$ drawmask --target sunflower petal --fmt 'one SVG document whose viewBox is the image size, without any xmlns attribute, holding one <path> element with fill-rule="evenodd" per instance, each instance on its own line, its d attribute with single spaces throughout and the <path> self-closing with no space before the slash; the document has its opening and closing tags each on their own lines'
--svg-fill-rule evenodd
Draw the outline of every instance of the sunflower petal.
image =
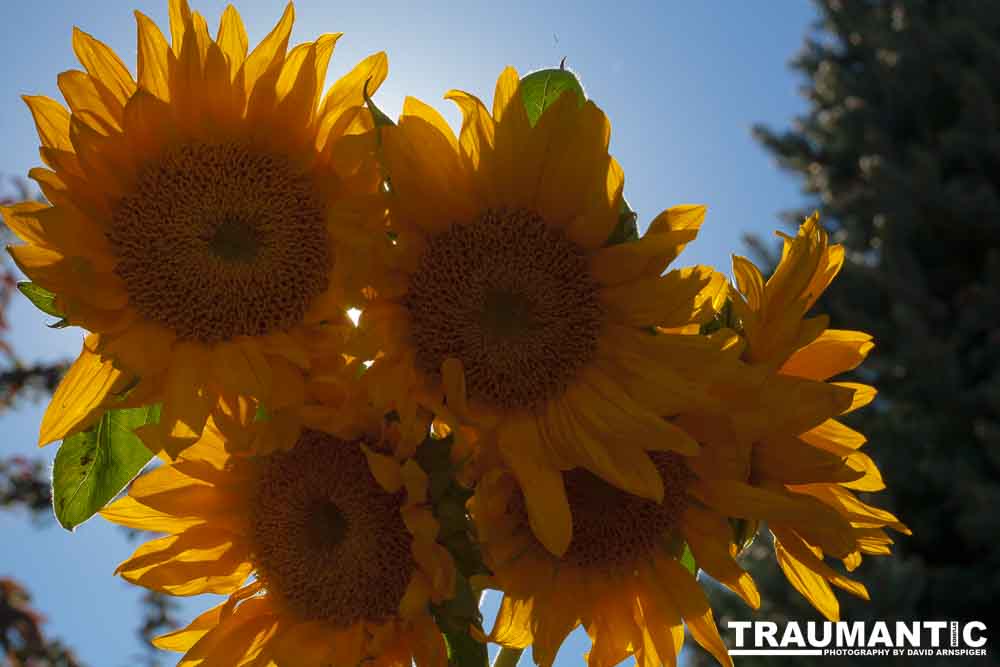
<svg viewBox="0 0 1000 667">
<path fill-rule="evenodd" d="M 280 66 L 284 59 L 294 19 L 294 8 L 290 2 L 286 7 L 279 21 L 269 34 L 254 49 L 247 58 L 243 66 L 244 80 L 244 88 L 249 98 L 257 83 L 265 74 Z"/>
<path fill-rule="evenodd" d="M 127 379 L 124 374 L 113 366 L 112 362 L 93 351 L 99 338 L 92 333 L 85 341 L 79 357 L 65 374 L 56 390 L 41 422 L 39 445 L 44 445 L 84 430 L 97 421 L 103 411 L 102 406 L 106 398 L 118 388 L 122 387 Z"/>
<path fill-rule="evenodd" d="M 787 579 L 824 617 L 833 622 L 840 621 L 840 610 L 839 603 L 832 591 L 828 582 L 822 577 L 789 554 L 780 541 L 775 538 L 773 546 L 776 558 Z"/>
<path fill-rule="evenodd" d="M 88 34 L 74 27 L 73 38 L 73 49 L 79 60 L 90 75 L 103 83 L 117 100 L 119 113 L 136 89 L 136 84 L 128 70 L 117 55 L 106 45 Z"/>
<path fill-rule="evenodd" d="M 31 111 L 42 145 L 51 148 L 64 151 L 72 151 L 72 145 L 69 138 L 70 120 L 70 114 L 62 105 L 50 98 L 43 96 L 30 96 L 26 95 L 22 98 Z"/>
<path fill-rule="evenodd" d="M 222 610 L 226 603 L 222 603 L 201 614 L 188 625 L 181 629 L 154 638 L 151 643 L 159 649 L 181 652 L 186 651 L 221 622 Z"/>
<path fill-rule="evenodd" d="M 530 418 L 519 418 L 505 424 L 499 434 L 499 450 L 516 477 L 524 494 L 530 527 L 538 539 L 551 553 L 560 556 L 565 553 L 571 540 L 572 522 L 562 475 L 559 470 L 547 461 L 539 442 L 540 436 L 536 426 Z"/>
</svg>

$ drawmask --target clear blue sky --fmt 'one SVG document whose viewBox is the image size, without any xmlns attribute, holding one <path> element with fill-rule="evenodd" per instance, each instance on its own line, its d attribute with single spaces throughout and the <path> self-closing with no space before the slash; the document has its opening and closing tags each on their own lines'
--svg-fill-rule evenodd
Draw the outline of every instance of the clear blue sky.
<svg viewBox="0 0 1000 667">
<path fill-rule="evenodd" d="M 816 13 L 806 0 L 763 3 L 658 1 L 654 2 L 395 2 L 360 3 L 299 0 L 293 42 L 305 41 L 322 32 L 344 32 L 331 62 L 331 82 L 368 53 L 388 51 L 390 76 L 375 99 L 390 116 L 398 113 L 405 95 L 413 95 L 439 108 L 457 129 L 459 115 L 441 96 L 450 88 L 462 88 L 490 101 L 497 74 L 509 63 L 522 72 L 556 65 L 563 56 L 581 77 L 589 96 L 603 108 L 612 121 L 612 150 L 626 172 L 626 194 L 643 227 L 662 209 L 677 203 L 708 203 L 710 212 L 701 236 L 681 257 L 682 264 L 706 263 L 728 272 L 730 252 L 745 252 L 739 237 L 746 232 L 768 234 L 779 225 L 776 213 L 802 203 L 798 187 L 749 136 L 754 122 L 786 126 L 805 106 L 797 91 L 801 82 L 787 68 Z M 0 576 L 13 576 L 28 586 L 48 620 L 47 632 L 68 642 L 91 667 L 125 667 L 142 648 L 135 636 L 139 593 L 110 574 L 135 546 L 117 529 L 96 518 L 70 535 L 53 522 L 39 529 L 20 514 L 0 513 Z M 21 175 L 38 163 L 36 133 L 20 94 L 45 94 L 59 99 L 56 74 L 77 67 L 69 41 L 74 24 L 110 44 L 134 71 L 136 40 L 132 9 L 138 8 L 166 29 L 166 0 L 33 0 L 0 3 L 0 63 L 0 125 L 4 150 L 0 174 Z M 9 340 L 23 360 L 66 358 L 77 354 L 83 335 L 78 329 L 55 331 L 43 327 L 44 318 L 18 297 L 8 314 L 15 327 Z M 32 454 L 43 405 L 25 405 L 0 417 L 0 455 Z M 237 4 L 254 45 L 279 17 L 284 3 L 273 0 L 252 0 Z M 579 665 L 587 642 L 578 632 L 562 649 L 556 666 Z M 190 0 L 213 24 L 226 3 Z M 187 602 L 184 618 L 191 618 L 212 601 L 198 599 Z M 54 445 L 41 453 L 51 463 Z"/>
</svg>

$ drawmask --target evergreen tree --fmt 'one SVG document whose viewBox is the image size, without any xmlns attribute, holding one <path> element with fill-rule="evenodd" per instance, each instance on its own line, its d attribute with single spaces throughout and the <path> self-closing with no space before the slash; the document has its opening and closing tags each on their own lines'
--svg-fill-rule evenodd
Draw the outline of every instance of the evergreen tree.
<svg viewBox="0 0 1000 667">
<path fill-rule="evenodd" d="M 831 314 L 833 327 L 865 330 L 875 335 L 876 347 L 858 378 L 879 388 L 879 400 L 847 421 L 870 437 L 866 450 L 878 462 L 889 489 L 871 500 L 894 511 L 913 529 L 913 537 L 899 537 L 893 558 L 868 558 L 857 574 L 870 587 L 872 603 L 842 599 L 844 620 L 981 620 L 991 626 L 991 653 L 1000 619 L 996 606 L 1000 593 L 1000 301 L 1000 3 L 989 0 L 819 0 L 820 21 L 791 65 L 806 77 L 809 109 L 788 132 L 758 127 L 754 132 L 783 168 L 803 177 L 804 189 L 833 238 L 847 247 L 845 267 L 817 309 Z M 817 619 L 771 564 L 760 559 L 752 564 L 765 598 L 773 604 L 755 617 Z M 921 659 L 922 664 L 994 664 L 992 657 L 982 661 L 957 658 Z M 719 602 L 737 620 L 752 616 L 719 593 Z M 813 208 L 786 215 L 798 224 Z M 850 664 L 851 658 L 830 658 L 831 664 Z"/>
</svg>

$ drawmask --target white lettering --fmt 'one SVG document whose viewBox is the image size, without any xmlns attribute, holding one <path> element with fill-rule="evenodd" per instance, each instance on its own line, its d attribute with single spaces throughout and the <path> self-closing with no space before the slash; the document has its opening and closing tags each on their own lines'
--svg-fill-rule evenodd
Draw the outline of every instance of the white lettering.
<svg viewBox="0 0 1000 667">
<path fill-rule="evenodd" d="M 780 643 L 781 647 L 785 648 L 791 645 L 802 648 L 806 647 L 805 641 L 798 623 L 790 620 L 787 624 Z"/>
<path fill-rule="evenodd" d="M 755 645 L 759 647 L 763 646 L 766 639 L 768 647 L 777 648 L 779 644 L 776 642 L 777 626 L 776 622 L 764 621 L 758 623 L 755 627 Z"/>
<path fill-rule="evenodd" d="M 987 642 L 987 638 L 981 635 L 975 640 L 972 635 L 972 630 L 978 630 L 980 633 L 986 630 L 986 626 L 984 623 L 977 621 L 972 621 L 965 625 L 963 629 L 963 639 L 965 644 L 971 647 L 976 648 L 984 646 Z"/>
<path fill-rule="evenodd" d="M 880 644 L 886 647 L 891 647 L 893 643 L 886 623 L 882 621 L 879 621 L 875 623 L 873 631 L 869 637 L 867 644 L 867 646 L 872 647 Z"/>
<path fill-rule="evenodd" d="M 822 622 L 823 634 L 821 639 L 817 638 L 816 633 L 817 623 L 809 621 L 807 625 L 808 644 L 812 647 L 825 647 L 829 645 L 832 640 L 833 633 L 830 622 Z"/>
<path fill-rule="evenodd" d="M 940 647 L 940 639 L 941 631 L 948 627 L 948 623 L 945 621 L 925 621 L 923 624 L 926 629 L 930 629 L 932 633 L 932 641 L 931 646 L 936 647 L 934 648 Z"/>
<path fill-rule="evenodd" d="M 838 647 L 843 646 L 851 647 L 864 645 L 864 623 L 859 621 L 854 623 L 840 622 L 837 623 L 837 635 L 836 644 Z"/>
<path fill-rule="evenodd" d="M 741 649 L 744 645 L 744 631 L 748 629 L 752 626 L 752 622 L 748 621 L 729 621 L 727 626 L 731 629 L 735 629 L 737 633 L 736 638 L 736 646 Z"/>
<path fill-rule="evenodd" d="M 909 624 L 897 620 L 896 625 L 896 646 L 904 646 L 907 644 L 912 647 L 920 647 L 920 622 L 913 622 Z"/>
</svg>

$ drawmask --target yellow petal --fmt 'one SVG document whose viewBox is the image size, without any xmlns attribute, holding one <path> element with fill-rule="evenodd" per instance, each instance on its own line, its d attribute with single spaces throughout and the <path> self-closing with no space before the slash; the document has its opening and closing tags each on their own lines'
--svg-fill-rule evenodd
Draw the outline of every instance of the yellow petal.
<svg viewBox="0 0 1000 667">
<path fill-rule="evenodd" d="M 168 54 L 169 48 L 163 35 L 160 30 L 153 21 L 137 10 L 135 14 L 137 25 L 138 44 L 137 53 L 137 63 L 138 85 L 156 97 L 164 101 L 170 101 L 168 68 Z"/>
<path fill-rule="evenodd" d="M 867 504 L 858 499 L 853 493 L 837 485 L 827 484 L 811 484 L 791 487 L 795 491 L 812 495 L 835 509 L 854 524 L 863 526 L 880 527 L 886 526 L 905 534 L 911 533 L 908 527 L 899 521 L 897 517 L 890 512 Z"/>
<path fill-rule="evenodd" d="M 128 70 L 118 57 L 108 46 L 84 32 L 74 27 L 73 40 L 73 49 L 79 60 L 90 75 L 104 84 L 117 101 L 119 109 L 123 109 L 129 97 L 136 91 L 136 84 Z"/>
<path fill-rule="evenodd" d="M 172 457 L 176 456 L 184 447 L 193 443 L 200 435 L 214 403 L 205 385 L 204 369 L 211 367 L 212 361 L 209 350 L 199 343 L 183 342 L 175 346 L 174 357 L 165 379 L 165 393 L 159 429 L 164 437 L 163 443 Z"/>
<path fill-rule="evenodd" d="M 32 114 L 41 141 L 44 146 L 65 151 L 72 151 L 72 146 L 69 136 L 70 120 L 69 112 L 60 104 L 50 98 L 42 96 L 30 96 L 26 95 L 22 97 Z"/>
<path fill-rule="evenodd" d="M 88 119 L 88 124 L 106 135 L 114 131 L 120 131 L 123 117 L 123 107 L 102 82 L 81 71 L 69 70 L 58 75 L 57 83 L 73 114 Z"/>
<path fill-rule="evenodd" d="M 312 118 L 316 111 L 317 99 L 325 78 L 327 67 L 335 45 L 341 34 L 322 35 L 313 43 L 296 47 L 286 58 L 275 88 L 279 108 L 278 115 L 287 116 L 281 120 L 289 127 L 298 127 L 306 125 Z"/>
<path fill-rule="evenodd" d="M 412 617 L 426 613 L 432 590 L 432 586 L 426 575 L 422 572 L 418 571 L 412 576 L 399 606 L 400 615 L 404 617 Z"/>
<path fill-rule="evenodd" d="M 854 391 L 853 398 L 849 407 L 843 410 L 840 414 L 851 412 L 867 405 L 873 401 L 878 391 L 871 386 L 858 383 L 848 382 L 835 382 L 830 385 Z"/>
<path fill-rule="evenodd" d="M 39 202 L 24 202 L 10 207 L 0 206 L 0 213 L 6 225 L 20 238 L 28 243 L 50 249 L 63 256 L 70 254 L 83 256 L 99 271 L 112 271 L 115 263 L 108 241 L 102 230 L 78 212 L 66 205 L 51 207 Z"/>
<path fill-rule="evenodd" d="M 100 351 L 107 357 L 114 360 L 119 367 L 141 377 L 150 377 L 163 371 L 171 361 L 171 349 L 176 339 L 175 334 L 161 325 L 146 321 L 140 321 L 116 336 L 102 337 Z"/>
<path fill-rule="evenodd" d="M 186 627 L 154 638 L 151 643 L 158 648 L 165 650 L 185 652 L 206 634 L 220 623 L 224 603 L 216 606 L 201 614 Z"/>
<path fill-rule="evenodd" d="M 223 387 L 239 395 L 252 396 L 267 403 L 270 398 L 272 383 L 270 366 L 253 344 L 236 341 L 226 341 L 215 346 L 211 355 L 213 375 Z"/>
<path fill-rule="evenodd" d="M 498 121 L 502 120 L 508 112 L 517 114 L 519 109 L 523 107 L 519 98 L 520 78 L 516 70 L 508 65 L 499 76 L 496 84 L 493 103 L 492 115 Z M 518 100 L 513 98 L 518 94 Z M 512 103 L 516 106 L 511 107 Z"/>
<path fill-rule="evenodd" d="M 133 555 L 119 566 L 116 572 L 131 583 L 175 595 L 189 595 L 209 592 L 223 594 L 233 592 L 243 584 L 253 569 L 246 545 L 222 539 L 217 531 L 207 526 L 195 526 L 177 535 L 172 535 L 151 541 L 138 548 Z"/>
<path fill-rule="evenodd" d="M 568 238 L 588 250 L 593 250 L 603 246 L 613 231 L 619 219 L 620 207 L 624 185 L 624 173 L 621 167 L 613 157 L 607 157 L 601 170 L 607 175 L 603 184 L 591 191 L 586 213 L 577 217 L 568 223 L 565 229 Z M 563 96 L 567 99 L 573 96 Z"/>
<path fill-rule="evenodd" d="M 673 232 L 693 232 L 697 233 L 704 221 L 707 211 L 707 206 L 699 204 L 682 204 L 670 208 L 660 213 L 649 225 L 646 235 L 654 235 Z M 660 262 L 649 267 L 649 273 L 657 275 L 661 274 L 683 249 L 685 245 L 679 245 L 673 251 L 662 256 Z"/>
<path fill-rule="evenodd" d="M 342 646 L 334 643 L 328 625 L 321 621 L 310 621 L 279 631 L 273 646 L 273 659 L 277 665 L 292 665 L 296 664 L 317 665 L 331 664 L 335 654 L 339 657 L 344 657 Z"/>
<path fill-rule="evenodd" d="M 171 108 L 166 102 L 142 88 L 129 101 L 125 108 L 123 121 L 126 134 L 129 136 L 130 146 L 135 153 L 135 160 L 141 160 L 159 153 L 161 146 L 174 138 L 175 129 L 171 127 Z"/>
<path fill-rule="evenodd" d="M 536 537 L 551 553 L 561 557 L 567 549 L 572 535 L 572 523 L 569 505 L 561 472 L 548 461 L 540 444 L 537 428 L 530 418 L 514 418 L 503 426 L 499 434 L 499 451 L 512 470 L 524 494 L 530 526 Z"/>
<path fill-rule="evenodd" d="M 822 552 L 809 546 L 797 533 L 780 526 L 773 526 L 772 530 L 776 539 L 791 557 L 832 584 L 858 597 L 867 601 L 870 597 L 866 587 L 860 583 L 847 578 L 835 571 L 820 558 Z"/>
<path fill-rule="evenodd" d="M 227 5 L 221 17 L 216 39 L 218 45 L 225 56 L 229 66 L 231 79 L 236 75 L 245 60 L 248 50 L 248 39 L 244 25 L 238 12 L 232 5 Z"/>
<path fill-rule="evenodd" d="M 493 116 L 495 120 L 495 152 L 497 169 L 496 176 L 496 185 L 497 197 L 502 201 L 512 202 L 517 193 L 514 184 L 519 162 L 518 153 L 522 143 L 529 140 L 530 124 L 519 92 L 520 84 L 519 76 L 514 68 L 506 67 L 498 78 L 493 101 Z"/>
<path fill-rule="evenodd" d="M 279 410 L 289 407 L 304 404 L 306 399 L 305 379 L 303 375 L 303 371 L 282 357 L 267 356 L 266 362 L 270 369 L 271 381 L 271 390 L 261 394 L 262 400 L 264 396 L 269 396 L 268 407 L 273 410 Z"/>
<path fill-rule="evenodd" d="M 570 115 L 573 121 L 567 128 L 568 136 L 554 139 L 544 166 L 540 174 L 536 204 L 536 210 L 549 224 L 562 224 L 586 213 L 591 201 L 591 193 L 603 190 L 607 182 L 608 148 L 610 133 L 610 123 L 604 114 L 591 100 Z M 571 91 L 565 94 L 575 104 L 574 95 Z"/>
<path fill-rule="evenodd" d="M 622 323 L 635 326 L 658 326 L 668 328 L 707 321 L 713 313 L 712 305 L 727 288 L 727 282 L 723 275 L 706 267 L 693 267 L 669 272 L 663 276 L 606 288 L 601 291 L 601 298 L 612 318 Z"/>
<path fill-rule="evenodd" d="M 394 493 L 402 488 L 403 482 L 400 466 L 392 457 L 374 452 L 371 448 L 366 445 L 362 444 L 361 448 L 367 459 L 370 470 L 378 483 L 389 493 Z"/>
<path fill-rule="evenodd" d="M 809 502 L 805 502 L 803 497 L 765 489 L 741 482 L 728 480 L 713 480 L 709 482 L 700 479 L 691 486 L 691 492 L 706 504 L 725 515 L 738 518 L 809 522 L 822 520 L 821 518 L 832 514 L 830 508 Z"/>
<path fill-rule="evenodd" d="M 874 345 L 869 334 L 855 331 L 826 330 L 817 338 L 807 345 L 795 351 L 792 355 L 782 366 L 780 372 L 784 374 L 819 380 L 825 380 L 833 376 L 856 368 L 867 356 Z"/>
<path fill-rule="evenodd" d="M 169 22 L 171 34 L 171 43 L 174 54 L 179 55 L 181 51 L 185 34 L 185 26 L 192 21 L 192 13 L 189 7 L 187 0 L 169 0 L 168 7 Z"/>
<path fill-rule="evenodd" d="M 833 419 L 829 419 L 821 424 L 804 433 L 800 437 L 805 441 L 817 447 L 823 447 L 830 444 L 854 450 L 862 446 L 866 441 L 866 437 L 862 434 Z"/>
<path fill-rule="evenodd" d="M 200 639 L 180 660 L 177 667 L 228 667 L 234 663 L 234 656 L 241 656 L 237 665 L 251 665 L 262 649 L 276 633 L 277 627 L 272 601 L 266 595 L 248 600 L 237 606 L 231 615 L 223 615 L 219 624 Z"/>
<path fill-rule="evenodd" d="M 761 597 L 752 578 L 736 561 L 730 548 L 732 537 L 732 529 L 726 518 L 692 504 L 685 512 L 683 520 L 683 534 L 699 567 L 743 598 L 746 603 L 756 610 L 760 607 Z"/>
<path fill-rule="evenodd" d="M 294 19 L 294 8 L 290 2 L 286 7 L 278 23 L 271 31 L 254 49 L 247 58 L 243 66 L 245 91 L 249 97 L 261 77 L 283 62 Z"/>
<path fill-rule="evenodd" d="M 116 524 L 140 530 L 175 533 L 205 522 L 202 517 L 179 517 L 169 513 L 158 511 L 140 503 L 130 496 L 124 496 L 99 511 L 102 517 Z"/>
<path fill-rule="evenodd" d="M 541 598 L 538 605 L 540 611 L 544 608 L 544 613 L 538 614 L 533 620 L 531 649 L 536 665 L 551 666 L 564 641 L 570 633 L 580 622 L 580 617 L 588 601 L 581 595 L 575 582 L 567 578 L 567 581 L 561 581 L 554 588 L 555 595 L 537 595 L 536 599 Z"/>
<path fill-rule="evenodd" d="M 694 239 L 697 233 L 695 228 L 675 231 L 649 232 L 639 240 L 600 248 L 590 256 L 590 276 L 601 285 L 613 286 L 631 282 L 643 277 L 658 277 L 662 271 L 657 269 L 661 264 L 665 268 L 669 261 L 664 258 L 675 254 L 688 242 Z"/>
<path fill-rule="evenodd" d="M 811 447 L 795 437 L 779 437 L 765 440 L 754 445 L 753 450 L 753 467 L 755 474 L 762 478 L 789 484 L 800 484 L 818 482 L 853 482 L 863 477 L 865 473 L 849 466 L 843 457 L 820 448 Z"/>
<path fill-rule="evenodd" d="M 40 430 L 39 445 L 44 445 L 84 430 L 97 421 L 103 412 L 102 403 L 113 391 L 122 389 L 128 378 L 109 361 L 93 351 L 98 339 L 93 333 L 85 340 L 80 355 L 63 377 L 55 392 L 42 420 Z"/>
<path fill-rule="evenodd" d="M 430 225 L 428 231 L 442 230 L 457 220 L 470 220 L 482 212 L 472 198 L 469 175 L 459 157 L 456 138 L 444 119 L 432 108 L 413 98 L 404 100 L 404 111 L 397 128 L 384 128 L 384 154 L 387 169 L 393 181 L 394 195 L 400 198 L 400 202 L 415 213 L 415 222 Z"/>
<path fill-rule="evenodd" d="M 588 657 L 588 666 L 593 667 L 614 667 L 630 655 L 640 640 L 640 630 L 635 623 L 631 600 L 624 596 L 608 595 L 592 612 L 585 626 L 592 641 L 592 647 Z"/>
<path fill-rule="evenodd" d="M 661 584 L 664 590 L 672 599 L 676 607 L 682 616 L 688 629 L 696 641 L 722 664 L 732 667 L 733 663 L 726 646 L 720 636 L 710 607 L 703 591 L 692 574 L 672 558 L 658 558 L 655 563 L 657 572 L 663 577 Z"/>
<path fill-rule="evenodd" d="M 856 490 L 868 492 L 876 492 L 886 488 L 879 469 L 871 458 L 862 452 L 853 452 L 847 458 L 847 465 L 864 475 L 858 479 L 843 484 L 845 487 Z"/>
<path fill-rule="evenodd" d="M 434 541 L 435 538 L 426 539 L 421 535 L 415 534 L 412 549 L 414 560 L 425 574 L 429 575 L 432 588 L 430 596 L 432 601 L 437 602 L 453 597 L 456 577 L 454 560 L 449 552 L 442 546 Z"/>
<path fill-rule="evenodd" d="M 496 166 L 493 153 L 495 132 L 494 121 L 486 107 L 478 98 L 465 92 L 452 90 L 444 98 L 454 101 L 463 113 L 463 123 L 459 140 L 462 152 L 474 174 L 477 189 L 482 199 L 494 205 L 499 205 L 496 193 Z"/>
<path fill-rule="evenodd" d="M 505 647 L 518 648 L 525 648 L 533 643 L 534 639 L 532 629 L 533 625 L 534 597 L 519 598 L 509 593 L 504 595 L 490 636 L 491 640 Z"/>
<path fill-rule="evenodd" d="M 427 475 L 415 460 L 409 459 L 400 468 L 402 480 L 407 490 L 407 504 L 421 504 L 427 502 L 429 479 Z"/>
<path fill-rule="evenodd" d="M 834 622 L 839 621 L 839 603 L 833 593 L 827 581 L 790 555 L 779 541 L 774 540 L 774 550 L 777 561 L 789 582 L 827 619 Z"/>
<path fill-rule="evenodd" d="M 640 659 L 642 667 L 658 667 L 662 665 L 674 666 L 681 650 L 684 639 L 684 627 L 681 616 L 673 604 L 666 604 L 667 600 L 655 586 L 643 586 L 636 592 L 642 620 L 642 642 L 637 642 L 637 663 Z"/>
<path fill-rule="evenodd" d="M 363 103 L 363 93 L 366 83 L 369 96 L 373 96 L 387 76 L 388 70 L 387 56 L 383 51 L 369 56 L 356 65 L 349 73 L 335 82 L 324 98 L 319 115 L 320 127 L 317 136 L 317 147 L 321 148 L 327 144 L 328 140 L 338 138 L 338 134 L 330 134 L 335 127 L 345 128 L 342 118 L 350 110 L 360 108 Z"/>
<path fill-rule="evenodd" d="M 758 268 L 742 256 L 734 255 L 732 258 L 733 270 L 739 290 L 746 299 L 748 304 L 753 311 L 759 311 L 763 308 L 764 298 L 764 279 Z"/>
</svg>

